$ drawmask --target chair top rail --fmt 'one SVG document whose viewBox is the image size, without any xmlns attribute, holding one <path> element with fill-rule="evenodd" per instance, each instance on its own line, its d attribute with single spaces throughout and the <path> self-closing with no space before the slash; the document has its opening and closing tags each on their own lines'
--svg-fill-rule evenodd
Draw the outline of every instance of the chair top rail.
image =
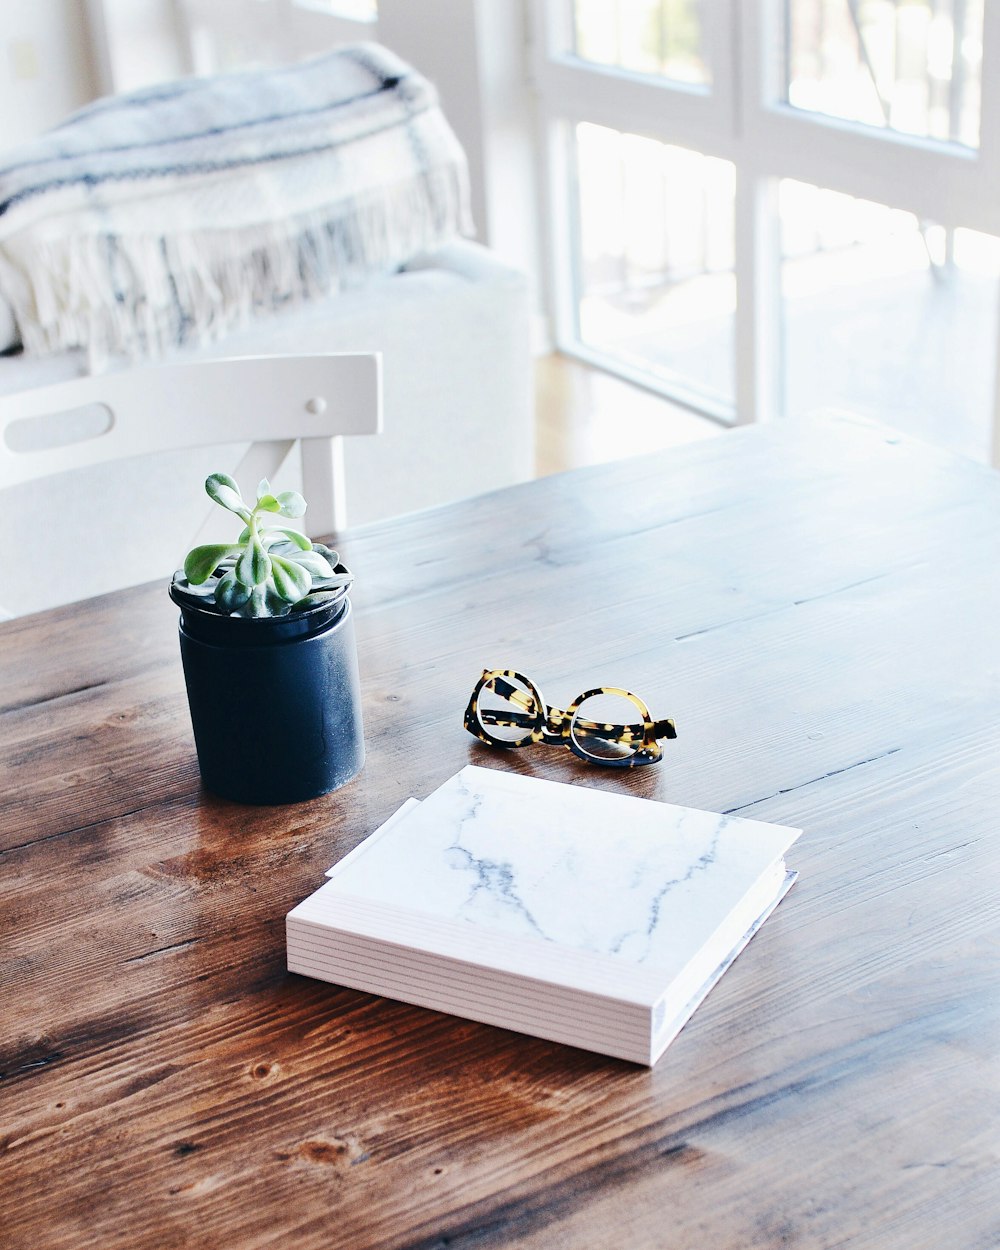
<svg viewBox="0 0 1000 1250">
<path fill-rule="evenodd" d="M 377 353 L 231 358 L 155 365 L 79 378 L 0 397 L 0 488 L 95 464 L 152 454 L 164 450 L 282 438 L 320 438 L 378 433 L 382 427 L 381 355 Z M 108 412 L 102 429 L 67 434 L 59 444 L 16 450 L 10 439 L 19 424 L 45 419 L 47 431 L 58 432 L 62 419 L 71 428 L 74 416 L 97 405 Z"/>
</svg>

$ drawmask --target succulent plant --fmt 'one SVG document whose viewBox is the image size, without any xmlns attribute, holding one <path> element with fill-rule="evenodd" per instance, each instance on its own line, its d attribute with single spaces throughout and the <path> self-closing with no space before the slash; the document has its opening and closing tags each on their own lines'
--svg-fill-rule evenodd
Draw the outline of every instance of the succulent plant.
<svg viewBox="0 0 1000 1250">
<path fill-rule="evenodd" d="M 274 495 L 266 478 L 258 484 L 256 503 L 251 509 L 243 499 L 235 479 L 218 471 L 206 478 L 205 491 L 217 504 L 240 517 L 245 527 L 235 542 L 194 547 L 173 580 L 182 592 L 214 603 L 214 607 L 223 614 L 247 617 L 273 617 L 309 608 L 335 595 L 342 595 L 353 580 L 352 574 L 340 567 L 338 553 L 322 544 L 314 543 L 296 529 L 266 523 L 266 518 L 278 516 L 291 519 L 303 516 L 307 503 L 299 493 L 289 490 Z"/>
</svg>

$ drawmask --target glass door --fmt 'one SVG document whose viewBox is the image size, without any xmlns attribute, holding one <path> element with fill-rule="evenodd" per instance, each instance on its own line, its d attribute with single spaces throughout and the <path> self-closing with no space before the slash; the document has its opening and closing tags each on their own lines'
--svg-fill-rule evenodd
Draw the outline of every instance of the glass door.
<svg viewBox="0 0 1000 1250">
<path fill-rule="evenodd" d="M 996 408 L 997 288 L 1000 269 L 1000 77 L 983 66 L 1000 66 L 1000 18 L 972 0 L 538 0 L 543 34 L 535 67 L 547 142 L 558 345 L 728 423 L 805 415 L 824 408 L 849 408 L 987 459 Z"/>
<path fill-rule="evenodd" d="M 559 345 L 605 367 L 684 399 L 691 406 L 725 420 L 735 412 L 734 338 L 735 310 L 734 228 L 735 170 L 731 157 L 733 119 L 732 40 L 727 0 L 580 0 L 544 5 L 546 43 L 536 69 L 546 116 L 557 268 L 555 278 Z"/>
<path fill-rule="evenodd" d="M 785 60 L 782 87 L 783 101 L 797 109 L 928 139 L 960 144 L 972 150 L 979 147 L 984 10 L 984 0 L 786 0 L 783 17 Z"/>
</svg>

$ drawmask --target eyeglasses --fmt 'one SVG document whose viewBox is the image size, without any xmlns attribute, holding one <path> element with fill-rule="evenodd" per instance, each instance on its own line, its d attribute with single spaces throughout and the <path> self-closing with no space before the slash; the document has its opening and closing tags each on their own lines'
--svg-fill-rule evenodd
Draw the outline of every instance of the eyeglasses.
<svg viewBox="0 0 1000 1250">
<path fill-rule="evenodd" d="M 492 747 L 515 748 L 537 743 L 567 747 L 585 761 L 618 768 L 655 763 L 663 757 L 659 739 L 676 739 L 675 723 L 668 719 L 654 722 L 645 704 L 633 693 L 614 687 L 600 687 L 583 692 L 565 711 L 547 705 L 535 683 L 514 670 L 484 670 L 473 692 L 463 720 L 466 730 Z"/>
</svg>

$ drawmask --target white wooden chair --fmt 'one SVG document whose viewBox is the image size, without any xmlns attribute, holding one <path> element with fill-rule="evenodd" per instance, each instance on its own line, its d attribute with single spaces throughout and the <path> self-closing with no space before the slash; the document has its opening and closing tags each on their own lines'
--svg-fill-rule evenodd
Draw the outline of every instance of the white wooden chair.
<svg viewBox="0 0 1000 1250">
<path fill-rule="evenodd" d="M 377 433 L 382 429 L 381 355 L 377 353 L 233 358 L 150 365 L 53 384 L 0 397 L 0 489 L 84 467 L 171 451 L 228 444 L 252 444 L 231 474 L 249 490 L 264 476 L 274 479 L 296 440 L 302 441 L 302 489 L 309 506 L 302 524 L 311 538 L 342 530 L 347 524 L 342 437 Z M 214 508 L 206 501 L 205 523 L 193 534 L 188 547 L 204 540 Z"/>
</svg>

